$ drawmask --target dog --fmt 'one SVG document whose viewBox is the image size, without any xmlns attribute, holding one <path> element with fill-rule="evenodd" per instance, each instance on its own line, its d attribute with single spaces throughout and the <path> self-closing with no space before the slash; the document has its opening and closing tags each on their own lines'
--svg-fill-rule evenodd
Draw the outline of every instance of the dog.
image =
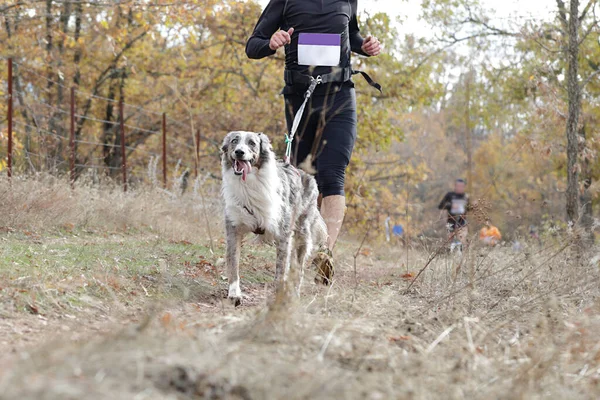
<svg viewBox="0 0 600 400">
<path fill-rule="evenodd" d="M 221 151 L 222 169 L 222 194 L 224 202 L 226 241 L 226 260 L 228 280 L 228 298 L 237 306 L 241 304 L 242 297 L 239 274 L 239 262 L 242 239 L 247 233 L 255 233 L 276 246 L 276 269 L 275 278 L 277 291 L 282 290 L 292 267 L 298 268 L 300 277 L 296 291 L 298 295 L 303 280 L 304 266 L 315 250 L 325 245 L 327 238 L 327 228 L 317 206 L 318 189 L 314 177 L 285 162 L 276 160 L 270 141 L 265 134 L 245 131 L 234 131 L 227 134 L 223 142 Z"/>
</svg>

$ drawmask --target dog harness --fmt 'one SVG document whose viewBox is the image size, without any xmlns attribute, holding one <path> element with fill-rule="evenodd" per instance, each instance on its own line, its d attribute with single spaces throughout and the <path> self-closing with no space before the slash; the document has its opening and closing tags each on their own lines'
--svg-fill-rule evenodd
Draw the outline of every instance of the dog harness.
<svg viewBox="0 0 600 400">
<path fill-rule="evenodd" d="M 259 226 L 253 231 L 254 234 L 261 235 L 265 234 L 265 229 Z M 243 207 L 250 215 L 254 216 L 254 212 L 249 208 L 247 206 L 243 206 Z"/>
</svg>

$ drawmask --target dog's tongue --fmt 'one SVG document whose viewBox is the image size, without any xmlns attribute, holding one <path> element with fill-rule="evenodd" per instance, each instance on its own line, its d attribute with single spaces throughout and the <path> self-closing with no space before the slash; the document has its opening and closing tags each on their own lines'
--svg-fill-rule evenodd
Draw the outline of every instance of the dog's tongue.
<svg viewBox="0 0 600 400">
<path fill-rule="evenodd" d="M 242 181 L 246 181 L 247 174 L 251 172 L 252 168 L 251 164 L 247 161 L 242 161 L 238 160 L 237 162 L 236 160 L 238 170 L 242 170 Z"/>
</svg>

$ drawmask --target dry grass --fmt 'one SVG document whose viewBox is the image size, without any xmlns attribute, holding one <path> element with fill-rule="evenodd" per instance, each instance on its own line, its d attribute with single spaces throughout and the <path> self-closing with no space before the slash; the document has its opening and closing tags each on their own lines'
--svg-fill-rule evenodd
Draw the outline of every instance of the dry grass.
<svg viewBox="0 0 600 400">
<path fill-rule="evenodd" d="M 71 231 L 78 229 L 101 232 L 125 232 L 129 230 L 140 230 L 157 233 L 164 238 L 175 240 L 196 240 L 200 238 L 209 239 L 209 232 L 220 230 L 219 183 L 211 179 L 201 178 L 191 183 L 187 192 L 183 194 L 177 189 L 167 190 L 154 186 L 144 186 L 124 193 L 121 186 L 108 181 L 101 183 L 86 177 L 77 182 L 73 191 L 64 180 L 46 174 L 33 179 L 25 177 L 13 178 L 12 186 L 4 177 L 0 177 L 0 198 L 2 198 L 0 229 L 5 229 L 35 231 L 42 230 L 46 232 L 61 230 Z"/>
<path fill-rule="evenodd" d="M 59 284 L 62 278 L 49 272 L 68 263 L 72 274 L 105 276 L 108 260 L 122 253 L 114 279 L 120 284 L 107 291 L 81 286 L 68 286 L 65 291 L 74 295 L 82 291 L 89 299 L 75 308 L 64 305 L 61 297 L 41 290 L 36 295 L 49 303 L 53 297 L 58 306 L 40 306 L 46 326 L 32 333 L 42 338 L 35 346 L 13 343 L 16 353 L 3 359 L 0 391 L 6 399 L 159 399 L 364 398 L 377 399 L 600 398 L 599 267 L 588 261 L 593 248 L 582 254 L 568 237 L 515 253 L 505 247 L 491 249 L 473 248 L 462 257 L 444 255 L 434 259 L 408 291 L 411 279 L 427 262 L 430 252 L 411 248 L 408 267 L 404 248 L 363 248 L 356 259 L 357 277 L 353 272 L 358 243 L 342 242 L 337 254 L 339 266 L 334 286 L 327 288 L 305 283 L 302 297 L 284 308 L 271 306 L 272 250 L 247 246 L 242 268 L 244 288 L 249 297 L 243 307 L 235 309 L 221 302 L 223 279 L 221 233 L 215 221 L 215 250 L 211 253 L 201 226 L 201 208 L 189 218 L 190 210 L 198 206 L 193 198 L 167 197 L 157 190 L 124 195 L 116 190 L 67 193 L 37 182 L 13 183 L 13 194 L 10 232 L 1 234 L 3 289 Z M 28 259 L 52 261 L 23 285 L 9 269 L 28 245 L 38 252 Z M 4 324 L 14 326 L 2 336 L 17 335 L 20 323 L 41 319 L 25 306 L 8 308 L 9 298 L 3 296 Z M 46 205 L 27 208 L 28 212 L 19 213 L 19 198 L 39 205 L 32 191 L 68 202 L 69 207 Z M 81 249 L 85 256 L 75 260 L 48 252 L 58 245 Z M 70 232 L 52 231 L 66 222 L 80 227 Z M 155 281 L 145 280 L 147 293 L 139 287 L 139 276 L 153 276 Z M 55 216 L 41 224 L 34 214 L 38 214 Z M 113 218 L 109 212 L 114 200 L 120 204 Z M 95 243 L 101 250 L 86 250 L 85 242 Z M 22 232 L 36 227 L 36 239 Z M 24 261 L 19 261 L 20 274 L 28 273 Z M 70 313 L 77 321 L 69 325 L 65 313 Z M 105 238 L 98 232 L 116 230 Z M 191 243 L 179 243 L 180 238 L 191 238 Z M 63 330 L 56 336 L 47 330 Z"/>
</svg>

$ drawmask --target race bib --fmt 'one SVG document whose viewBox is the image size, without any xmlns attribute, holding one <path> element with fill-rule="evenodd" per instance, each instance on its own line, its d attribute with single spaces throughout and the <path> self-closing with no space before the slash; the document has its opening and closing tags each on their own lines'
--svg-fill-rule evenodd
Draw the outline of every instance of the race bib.
<svg viewBox="0 0 600 400">
<path fill-rule="evenodd" d="M 300 33 L 298 41 L 298 64 L 309 66 L 338 66 L 340 62 L 341 48 L 341 35 L 339 34 Z"/>
<path fill-rule="evenodd" d="M 465 214 L 466 210 L 466 200 L 464 199 L 453 199 L 451 204 L 451 208 L 450 213 L 453 215 L 461 215 Z"/>
</svg>

